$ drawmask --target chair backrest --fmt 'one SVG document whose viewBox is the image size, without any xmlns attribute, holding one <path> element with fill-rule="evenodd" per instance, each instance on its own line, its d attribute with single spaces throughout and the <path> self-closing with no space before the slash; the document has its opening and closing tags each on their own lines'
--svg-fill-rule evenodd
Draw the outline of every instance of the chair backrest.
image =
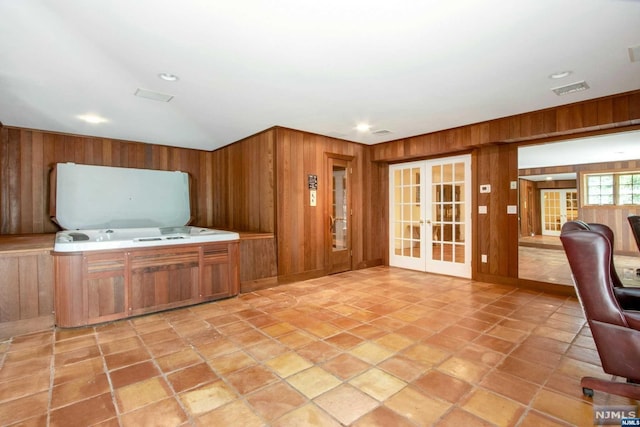
<svg viewBox="0 0 640 427">
<path fill-rule="evenodd" d="M 609 239 L 600 232 L 594 230 L 576 229 L 569 229 L 562 232 L 560 238 L 572 271 L 577 293 L 589 322 L 596 321 L 626 327 L 627 323 L 614 293 L 610 270 L 612 248 Z"/>
<path fill-rule="evenodd" d="M 579 220 L 575 220 L 573 221 L 569 221 L 562 225 L 561 233 L 566 233 L 575 230 L 592 230 L 597 231 L 604 235 L 609 241 L 612 249 L 609 268 L 613 286 L 618 287 L 624 287 L 615 268 L 613 256 L 614 240 L 614 234 L 611 228 L 604 224 L 594 223 L 589 223 Z"/>
<path fill-rule="evenodd" d="M 636 215 L 630 215 L 632 216 L 628 216 L 628 220 L 637 245 L 639 250 L 640 250 L 640 216 Z"/>
</svg>

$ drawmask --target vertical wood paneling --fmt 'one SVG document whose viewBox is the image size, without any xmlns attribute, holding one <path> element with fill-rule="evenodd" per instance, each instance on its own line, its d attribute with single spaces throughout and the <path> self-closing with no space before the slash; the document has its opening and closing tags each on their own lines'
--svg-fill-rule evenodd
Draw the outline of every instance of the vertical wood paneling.
<svg viewBox="0 0 640 427">
<path fill-rule="evenodd" d="M 0 150 L 2 154 L 2 166 L 0 187 L 0 213 L 1 217 L 0 234 L 16 234 L 49 233 L 57 231 L 57 226 L 50 220 L 48 206 L 49 184 L 49 173 L 54 163 L 71 162 L 96 165 L 173 170 L 180 170 L 190 173 L 197 188 L 194 194 L 205 194 L 206 182 L 200 177 L 201 157 L 207 154 L 201 151 L 106 139 L 65 135 L 32 130 L 1 127 Z M 194 225 L 207 226 L 207 197 L 197 200 Z"/>
</svg>

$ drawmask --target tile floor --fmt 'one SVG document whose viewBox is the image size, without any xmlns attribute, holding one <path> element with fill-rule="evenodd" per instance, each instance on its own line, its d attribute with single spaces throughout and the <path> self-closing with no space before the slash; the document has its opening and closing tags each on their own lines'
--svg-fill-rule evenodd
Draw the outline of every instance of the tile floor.
<svg viewBox="0 0 640 427">
<path fill-rule="evenodd" d="M 0 343 L 0 425 L 51 426 L 325 426 L 353 425 L 358 426 L 560 426 L 593 424 L 592 400 L 582 397 L 579 379 L 585 374 L 607 377 L 600 368 L 593 342 L 576 299 L 503 286 L 385 267 L 376 267 L 245 294 L 240 297 L 88 328 L 50 331 L 21 336 Z M 638 402 L 597 392 L 593 400 L 598 404 L 634 404 Z"/>
</svg>

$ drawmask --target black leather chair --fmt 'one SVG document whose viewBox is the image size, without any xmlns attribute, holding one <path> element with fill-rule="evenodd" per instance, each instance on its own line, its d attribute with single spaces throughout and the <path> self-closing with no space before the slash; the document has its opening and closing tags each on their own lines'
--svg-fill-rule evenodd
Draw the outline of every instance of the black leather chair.
<svg viewBox="0 0 640 427">
<path fill-rule="evenodd" d="M 562 231 L 560 238 L 572 271 L 576 291 L 592 333 L 604 372 L 617 377 L 627 378 L 627 382 L 591 377 L 583 377 L 580 382 L 585 396 L 593 396 L 594 389 L 638 400 L 640 396 L 640 374 L 640 311 L 626 309 L 621 306 L 615 294 L 611 271 L 612 246 L 610 241 L 603 233 L 590 229 L 581 229 L 576 224 L 572 224 Z"/>
</svg>

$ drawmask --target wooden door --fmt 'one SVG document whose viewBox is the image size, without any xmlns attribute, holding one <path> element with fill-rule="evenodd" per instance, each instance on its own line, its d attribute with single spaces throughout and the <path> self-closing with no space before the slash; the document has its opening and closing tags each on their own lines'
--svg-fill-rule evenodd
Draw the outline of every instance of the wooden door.
<svg viewBox="0 0 640 427">
<path fill-rule="evenodd" d="M 329 247 L 328 254 L 328 270 L 329 274 L 352 270 L 352 253 L 351 224 L 352 212 L 350 183 L 351 185 L 352 168 L 350 158 L 328 157 L 328 186 L 329 191 L 328 200 L 328 232 L 329 236 L 328 243 Z"/>
</svg>

